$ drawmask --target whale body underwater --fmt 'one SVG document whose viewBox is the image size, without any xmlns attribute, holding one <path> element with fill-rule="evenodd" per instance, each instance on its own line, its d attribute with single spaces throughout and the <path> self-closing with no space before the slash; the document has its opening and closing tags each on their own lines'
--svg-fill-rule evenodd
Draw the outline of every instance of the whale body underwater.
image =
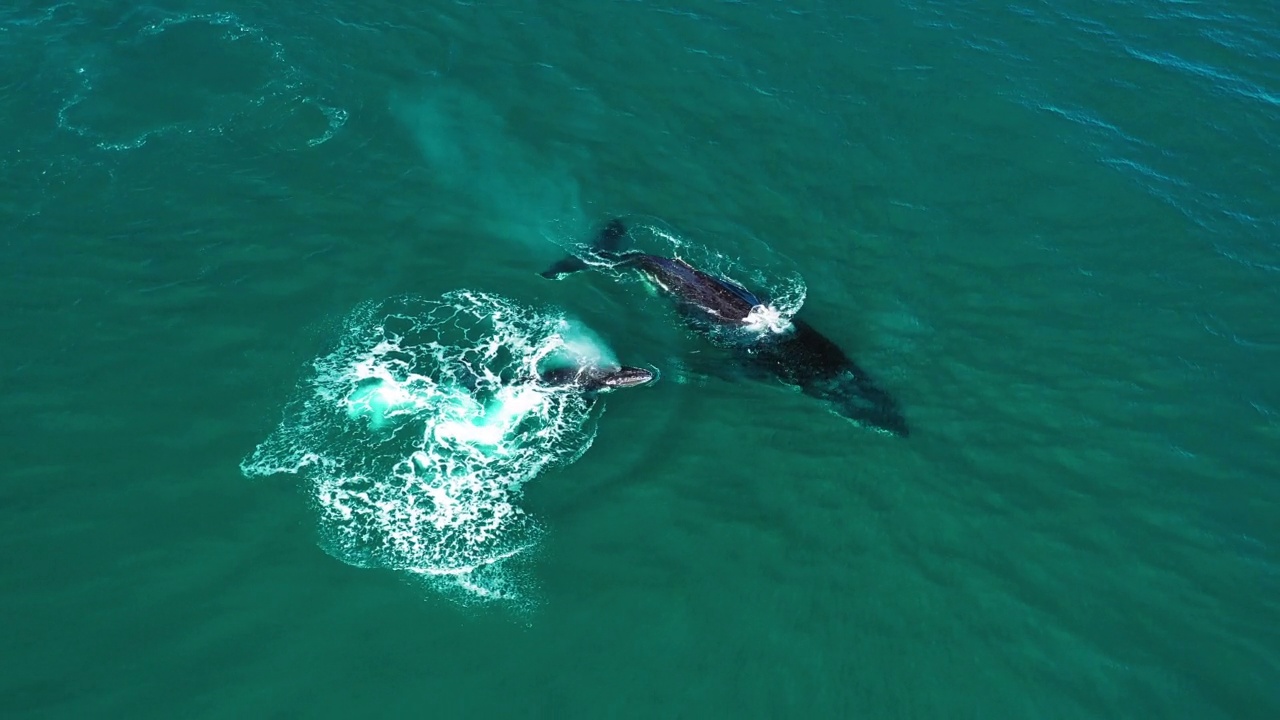
<svg viewBox="0 0 1280 720">
<path fill-rule="evenodd" d="M 676 301 L 678 311 L 695 331 L 709 338 L 722 340 L 727 329 L 737 341 L 729 344 L 739 364 L 757 374 L 768 375 L 827 404 L 839 414 L 868 429 L 903 437 L 910 436 L 907 421 L 896 399 L 861 368 L 839 346 L 803 320 L 792 318 L 790 327 L 781 332 L 754 330 L 752 325 L 765 305 L 756 294 L 737 284 L 698 269 L 681 260 L 622 248 L 629 232 L 621 219 L 613 219 L 599 232 L 589 252 L 585 254 L 612 267 L 636 270 Z M 544 278 L 558 279 L 591 266 L 584 259 L 569 255 L 541 273 Z"/>
</svg>

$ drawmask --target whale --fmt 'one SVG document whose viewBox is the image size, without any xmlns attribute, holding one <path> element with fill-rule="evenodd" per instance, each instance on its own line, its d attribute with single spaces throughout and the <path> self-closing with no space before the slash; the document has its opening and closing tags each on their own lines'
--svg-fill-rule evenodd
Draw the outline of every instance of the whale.
<svg viewBox="0 0 1280 720">
<path fill-rule="evenodd" d="M 656 374 L 652 371 L 644 368 L 624 366 L 613 368 L 604 368 L 596 366 L 566 366 L 543 371 L 539 374 L 541 382 L 547 385 L 560 387 L 571 386 L 590 393 L 610 392 L 618 389 L 643 386 L 656 381 Z"/>
<path fill-rule="evenodd" d="M 548 279 L 561 279 L 595 265 L 636 271 L 675 303 L 678 311 L 693 330 L 727 349 L 738 365 L 748 370 L 750 376 L 771 378 L 822 402 L 840 415 L 866 429 L 906 438 L 911 432 L 899 402 L 837 344 L 804 320 L 794 316 L 784 328 L 761 327 L 761 320 L 768 317 L 768 303 L 742 285 L 690 265 L 682 259 L 625 249 L 628 229 L 619 217 L 606 222 L 585 254 L 592 262 L 575 254 L 564 257 L 539 274 Z"/>
</svg>

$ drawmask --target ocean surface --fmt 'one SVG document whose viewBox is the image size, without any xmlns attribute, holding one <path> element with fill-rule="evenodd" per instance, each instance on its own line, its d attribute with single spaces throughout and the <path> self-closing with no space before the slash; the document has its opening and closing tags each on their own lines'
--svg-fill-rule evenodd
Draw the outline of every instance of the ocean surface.
<svg viewBox="0 0 1280 720">
<path fill-rule="evenodd" d="M 1262 1 L 1067 0 L 864 3 L 783 1 L 373 2 L 10 2 L 0 7 L 0 533 L 1 715 L 7 718 L 706 717 L 1277 719 L 1280 710 L 1280 5 Z M 868 431 L 786 386 L 735 375 L 730 357 L 692 332 L 644 284 L 593 270 L 552 282 L 537 274 L 619 215 L 664 249 L 757 290 L 836 341 L 902 404 L 912 433 L 904 439 Z M 597 396 L 520 382 L 537 360 L 557 354 L 656 369 L 656 384 Z"/>
</svg>

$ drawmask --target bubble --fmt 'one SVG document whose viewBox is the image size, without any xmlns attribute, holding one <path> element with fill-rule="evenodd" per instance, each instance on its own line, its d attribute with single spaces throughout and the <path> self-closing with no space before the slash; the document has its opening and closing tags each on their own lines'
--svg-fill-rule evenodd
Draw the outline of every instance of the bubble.
<svg viewBox="0 0 1280 720">
<path fill-rule="evenodd" d="M 222 135 L 235 128 L 247 127 L 261 131 L 284 131 L 299 138 L 294 144 L 314 146 L 329 140 L 345 124 L 348 111 L 320 100 L 304 80 L 302 71 L 287 60 L 284 47 L 257 27 L 246 24 L 230 12 L 168 16 L 145 25 L 83 57 L 73 69 L 78 89 L 63 101 L 58 113 L 58 126 L 92 141 L 102 150 L 133 150 L 160 136 Z"/>
<path fill-rule="evenodd" d="M 770 305 L 759 304 L 752 307 L 743 323 L 750 332 L 758 334 L 779 334 L 787 332 L 793 327 L 789 316 L 784 314 L 776 308 Z"/>
<path fill-rule="evenodd" d="M 537 381 L 539 367 L 551 356 L 612 358 L 612 352 L 588 329 L 552 312 L 534 310 L 493 294 L 456 290 L 434 301 L 410 295 L 362 305 L 347 318 L 335 350 L 314 361 L 278 427 L 241 464 L 242 473 L 251 477 L 290 473 L 305 479 L 318 516 L 321 542 L 327 552 L 350 565 L 398 570 L 452 599 L 467 602 L 524 602 L 529 596 L 531 575 L 516 568 L 538 547 L 544 528 L 518 505 L 522 485 L 550 467 L 575 461 L 592 443 L 601 406 L 573 387 L 550 387 Z"/>
</svg>

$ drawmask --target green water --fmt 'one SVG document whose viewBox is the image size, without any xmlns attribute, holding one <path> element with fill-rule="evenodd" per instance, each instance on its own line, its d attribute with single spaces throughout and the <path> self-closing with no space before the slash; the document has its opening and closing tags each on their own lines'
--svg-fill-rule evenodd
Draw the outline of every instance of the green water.
<svg viewBox="0 0 1280 720">
<path fill-rule="evenodd" d="M 922 3 L 853 9 L 834 3 L 271 4 L 15 4 L 0 10 L 0 319 L 3 581 L 0 710 L 5 717 L 487 717 L 1272 718 L 1280 716 L 1280 393 L 1278 353 L 1280 15 L 1269 3 Z M 324 550 L 311 486 L 300 476 L 245 477 L 239 465 L 277 426 L 313 360 L 331 351 L 352 308 L 406 292 L 433 298 L 456 288 L 495 292 L 530 307 L 556 307 L 595 331 L 622 362 L 660 368 L 656 386 L 609 395 L 588 452 L 527 482 L 518 504 L 545 529 L 525 579 L 532 608 L 461 604 L 392 570 L 351 566 Z M 661 300 L 589 272 L 551 283 L 536 273 L 615 214 L 658 219 L 725 258 L 804 278 L 803 316 L 846 349 L 902 402 L 913 432 L 907 440 L 868 433 L 785 388 L 694 373 L 714 350 L 687 334 Z"/>
</svg>

